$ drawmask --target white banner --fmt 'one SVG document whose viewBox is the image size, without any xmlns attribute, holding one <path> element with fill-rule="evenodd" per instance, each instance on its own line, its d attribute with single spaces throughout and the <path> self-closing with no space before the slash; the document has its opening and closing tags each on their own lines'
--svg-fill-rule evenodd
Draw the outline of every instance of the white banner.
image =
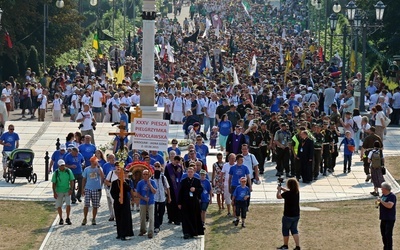
<svg viewBox="0 0 400 250">
<path fill-rule="evenodd" d="M 168 138 L 169 122 L 165 120 L 159 119 L 135 118 L 133 122 L 133 130 L 134 134 L 132 144 L 133 142 L 132 149 L 144 150 L 167 151 L 168 145 Z"/>
</svg>

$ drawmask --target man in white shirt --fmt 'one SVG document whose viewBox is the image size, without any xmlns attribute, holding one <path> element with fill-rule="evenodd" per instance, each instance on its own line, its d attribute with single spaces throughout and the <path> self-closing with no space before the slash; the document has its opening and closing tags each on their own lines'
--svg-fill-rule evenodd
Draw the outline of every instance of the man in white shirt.
<svg viewBox="0 0 400 250">
<path fill-rule="evenodd" d="M 172 102 L 172 107 L 171 114 L 172 112 L 171 119 L 171 123 L 174 124 L 181 124 L 182 122 L 182 120 L 185 114 L 184 113 L 184 99 L 181 95 L 181 91 L 177 91 L 175 96 Z"/>
<path fill-rule="evenodd" d="M 140 90 L 136 90 L 136 92 L 133 96 L 132 94 L 131 101 L 133 106 L 135 106 L 139 104 L 140 104 Z"/>
<path fill-rule="evenodd" d="M 83 126 L 80 126 L 80 131 L 81 129 L 82 136 L 89 135 L 91 136 L 91 143 L 95 145 L 94 134 L 94 130 L 96 125 L 96 121 L 93 115 L 93 113 L 88 109 L 90 108 L 88 104 L 84 104 L 83 109 L 82 111 L 77 114 L 76 122 L 78 122 Z"/>
<path fill-rule="evenodd" d="M 331 110 L 330 108 L 331 104 L 333 104 L 335 100 L 335 90 L 332 86 L 332 82 L 328 82 L 328 89 L 327 87 L 324 91 L 324 111 L 326 115 L 330 115 Z"/>
<path fill-rule="evenodd" d="M 236 156 L 234 153 L 230 153 L 228 157 L 228 162 L 224 164 L 221 172 L 224 174 L 224 194 L 225 204 L 227 205 L 228 215 L 229 216 L 231 215 L 231 211 L 230 213 L 231 207 L 231 196 L 229 190 L 229 174 L 230 168 L 236 164 Z"/>
<path fill-rule="evenodd" d="M 53 119 L 54 122 L 60 122 L 62 117 L 62 112 L 63 102 L 61 98 L 60 97 L 59 93 L 55 93 L 53 103 L 52 109 Z"/>
<path fill-rule="evenodd" d="M 204 113 L 204 134 L 207 139 L 207 134 L 208 130 L 214 126 L 216 122 L 216 111 L 219 104 L 218 101 L 218 97 L 216 93 L 212 93 L 211 95 L 211 99 L 207 100 L 203 109 Z"/>
<path fill-rule="evenodd" d="M 94 93 L 93 91 L 92 107 L 92 111 L 94 116 L 96 120 L 101 121 L 102 121 L 102 116 L 101 118 L 102 110 L 102 103 L 103 95 L 100 90 L 100 86 L 96 86 L 95 89 Z"/>
<path fill-rule="evenodd" d="M 71 99 L 70 109 L 71 121 L 74 121 L 77 113 L 79 112 L 80 106 L 80 102 L 79 89 L 76 88 L 73 93 Z"/>
<path fill-rule="evenodd" d="M 11 109 L 11 98 L 12 96 L 11 83 L 7 82 L 6 84 L 6 88 L 3 89 L 1 94 L 6 96 L 5 105 L 6 103 L 7 112 L 8 117 L 9 115 L 9 113 Z"/>
<path fill-rule="evenodd" d="M 37 100 L 39 105 L 38 117 L 38 121 L 44 121 L 46 110 L 47 112 L 47 91 L 45 88 L 40 95 L 39 93 Z"/>
</svg>

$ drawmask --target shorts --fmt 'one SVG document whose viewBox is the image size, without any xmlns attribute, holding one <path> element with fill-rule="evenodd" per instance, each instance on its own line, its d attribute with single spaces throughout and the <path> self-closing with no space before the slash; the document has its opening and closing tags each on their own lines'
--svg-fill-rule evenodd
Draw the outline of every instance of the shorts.
<svg viewBox="0 0 400 250">
<path fill-rule="evenodd" d="M 68 195 L 68 191 L 67 193 L 57 193 L 58 196 L 56 200 L 55 207 L 57 208 L 62 207 L 64 200 L 65 198 L 65 203 L 68 207 L 69 206 L 71 205 L 71 197 L 72 196 Z"/>
<path fill-rule="evenodd" d="M 225 204 L 230 205 L 231 203 L 231 195 L 229 191 L 229 187 L 228 183 L 224 183 L 224 194 Z"/>
<path fill-rule="evenodd" d="M 4 151 L 2 152 L 3 156 L 2 161 L 4 167 L 6 167 L 8 156 L 10 154 L 7 154 L 11 152 L 9 151 Z"/>
<path fill-rule="evenodd" d="M 200 207 L 201 207 L 201 211 L 207 211 L 208 205 L 209 207 L 209 202 L 201 202 Z"/>
<path fill-rule="evenodd" d="M 298 230 L 297 227 L 299 219 L 299 216 L 295 217 L 291 217 L 283 216 L 282 219 L 282 235 L 285 236 L 289 236 L 289 229 L 292 235 L 298 234 Z"/>
<path fill-rule="evenodd" d="M 90 207 L 90 201 L 92 202 L 92 206 L 95 208 L 101 207 L 100 206 L 100 201 L 101 193 L 101 189 L 93 190 L 91 190 L 85 189 L 85 207 Z"/>
<path fill-rule="evenodd" d="M 74 108 L 70 108 L 69 112 L 70 110 L 70 115 L 74 115 L 75 113 L 75 109 Z"/>
<path fill-rule="evenodd" d="M 102 108 L 100 107 L 92 107 L 92 112 L 95 113 L 101 113 L 102 112 Z"/>
</svg>

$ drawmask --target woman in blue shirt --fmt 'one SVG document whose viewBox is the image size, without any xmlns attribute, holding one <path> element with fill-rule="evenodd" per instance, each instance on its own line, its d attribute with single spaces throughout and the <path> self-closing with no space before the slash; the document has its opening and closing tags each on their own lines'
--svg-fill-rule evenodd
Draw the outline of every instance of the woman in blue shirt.
<svg viewBox="0 0 400 250">
<path fill-rule="evenodd" d="M 219 131 L 219 138 L 220 150 L 223 152 L 226 146 L 226 141 L 229 134 L 232 133 L 232 125 L 231 121 L 228 120 L 228 117 L 225 113 L 223 116 L 222 114 L 221 120 L 218 125 Z"/>
</svg>

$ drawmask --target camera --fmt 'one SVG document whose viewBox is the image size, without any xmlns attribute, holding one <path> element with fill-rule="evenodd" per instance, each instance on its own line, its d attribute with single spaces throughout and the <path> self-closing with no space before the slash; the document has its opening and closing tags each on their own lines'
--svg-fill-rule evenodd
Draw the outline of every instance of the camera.
<svg viewBox="0 0 400 250">
<path fill-rule="evenodd" d="M 280 176 L 277 180 L 278 182 L 278 186 L 282 186 L 282 184 L 284 181 L 285 180 L 281 177 Z"/>
<path fill-rule="evenodd" d="M 96 131 L 96 125 L 98 125 L 94 122 L 92 122 L 91 125 L 94 131 L 95 129 Z"/>
</svg>

